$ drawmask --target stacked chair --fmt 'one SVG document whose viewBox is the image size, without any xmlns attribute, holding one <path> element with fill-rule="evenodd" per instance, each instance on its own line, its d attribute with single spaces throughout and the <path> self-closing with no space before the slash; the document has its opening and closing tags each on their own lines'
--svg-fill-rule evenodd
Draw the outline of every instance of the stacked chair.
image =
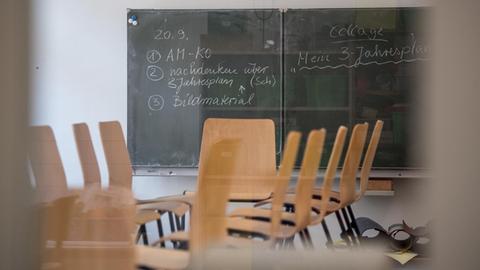
<svg viewBox="0 0 480 270">
<path fill-rule="evenodd" d="M 228 138 L 235 136 L 241 137 L 244 143 L 242 149 L 239 150 L 238 163 L 233 180 L 229 199 L 236 201 L 254 201 L 259 198 L 270 197 L 273 192 L 279 196 L 275 197 L 280 201 L 280 208 L 283 201 L 281 194 L 285 193 L 290 178 L 292 173 L 296 157 L 301 136 L 299 132 L 291 132 L 287 137 L 284 150 L 284 154 L 278 174 L 270 175 L 265 174 L 258 176 L 254 175 L 252 170 L 245 172 L 243 161 L 253 163 L 255 162 L 255 153 L 261 152 L 262 147 L 253 147 L 258 144 L 253 143 L 251 138 L 242 136 L 243 134 L 237 132 L 231 133 L 221 136 L 216 132 L 216 140 Z M 239 220 L 235 218 L 228 219 L 227 227 L 238 236 L 238 234 L 243 235 L 249 231 L 257 230 L 256 236 L 267 240 L 263 245 L 273 245 L 277 242 L 271 236 L 279 227 L 280 218 L 278 217 L 278 222 L 269 224 L 252 220 Z M 252 186 L 242 187 L 242 181 L 246 179 L 250 181 L 259 179 L 264 181 L 264 190 L 249 196 L 248 191 L 255 188 Z M 188 233 L 184 232 L 177 232 L 160 240 L 160 242 L 166 241 L 179 242 L 184 243 L 189 241 Z M 212 130 L 222 128 L 215 120 L 209 122 L 210 119 L 205 122 L 203 133 L 203 138 L 207 138 L 209 134 Z M 205 154 L 214 139 L 202 141 L 200 168 L 206 158 Z M 230 238 L 230 245 L 234 246 L 245 245 L 245 241 L 241 241 L 238 237 Z M 275 155 L 274 144 L 270 149 L 273 159 Z M 275 186 L 270 190 L 265 187 L 272 184 Z M 244 127 L 246 124 L 250 120 L 242 120 Z M 227 122 L 221 124 L 228 127 Z M 254 182 L 246 182 L 249 184 L 254 184 Z M 235 126 L 241 123 L 234 123 Z M 244 130 L 243 133 L 248 132 Z M 268 232 L 262 234 L 261 232 Z"/>
<path fill-rule="evenodd" d="M 310 215 L 310 200 L 303 200 L 299 196 L 297 211 L 294 215 L 283 211 L 284 198 L 290 178 L 290 174 L 286 176 L 277 180 L 275 191 L 272 200 L 272 206 L 270 209 L 250 208 L 237 208 L 230 214 L 229 227 L 230 230 L 241 232 L 245 234 L 260 235 L 267 237 L 285 245 L 285 243 L 291 244 L 294 234 L 299 233 L 303 239 L 305 225 L 309 223 Z M 321 157 L 326 131 L 324 129 L 311 131 L 309 135 L 300 173 L 300 180 L 297 186 L 301 193 L 309 198 L 312 196 L 304 193 L 311 193 Z M 272 230 L 268 228 L 272 226 L 279 227 Z M 289 154 L 286 151 L 284 158 Z M 282 171 L 284 163 L 280 168 Z"/>
<path fill-rule="evenodd" d="M 358 124 L 354 127 L 339 180 L 339 190 L 335 191 L 331 190 L 332 186 L 331 178 L 327 177 L 328 167 L 325 176 L 323 186 L 319 187 L 313 189 L 311 203 L 312 209 L 315 213 L 319 214 L 318 218 L 313 218 L 311 225 L 316 225 L 321 223 L 327 238 L 327 245 L 331 248 L 333 243 L 327 226 L 324 220 L 324 215 L 335 214 L 341 231 L 341 237 L 349 246 L 358 242 L 359 233 L 355 221 L 355 217 L 352 210 L 351 205 L 362 198 L 367 188 L 368 184 L 369 176 L 383 127 L 383 121 L 377 121 L 373 130 L 369 144 L 363 162 L 362 168 L 360 174 L 360 190 L 356 192 L 356 178 L 365 142 L 368 124 Z M 295 208 L 297 195 L 295 190 L 291 190 L 285 197 L 284 206 L 292 212 Z M 262 202 L 257 203 L 256 206 L 262 206 L 271 202 L 271 200 L 267 200 Z M 335 142 L 332 153 L 335 152 Z M 329 199 L 326 199 L 328 195 Z"/>
<path fill-rule="evenodd" d="M 374 159 L 383 128 L 383 121 L 379 120 L 375 122 L 375 125 L 371 135 L 369 144 L 364 157 L 360 173 L 360 188 L 356 192 L 355 196 L 353 196 L 353 200 L 351 200 L 346 203 L 346 209 L 347 213 L 345 213 L 345 209 L 341 211 L 343 211 L 344 215 L 350 218 L 351 223 L 346 224 L 351 224 L 349 229 L 353 229 L 359 238 L 361 233 L 359 232 L 354 213 L 352 209 L 352 204 L 360 200 L 364 196 L 367 189 L 371 170 Z M 321 188 L 315 188 L 313 191 L 313 199 L 322 199 L 322 194 L 324 193 Z M 338 202 L 342 201 L 341 200 L 340 191 L 331 191 L 331 200 Z M 319 203 L 315 201 L 315 206 Z"/>
<path fill-rule="evenodd" d="M 127 189 L 131 190 L 132 186 L 132 168 L 128 151 L 121 125 L 118 121 L 112 121 L 108 122 L 100 122 L 99 125 L 101 140 L 103 145 L 105 157 L 109 174 L 109 186 L 123 187 Z M 172 232 L 175 228 L 172 217 L 172 212 L 177 217 L 181 216 L 184 217 L 190 206 L 187 202 L 169 198 L 157 198 L 157 199 L 142 201 L 137 199 L 137 208 L 142 214 L 146 216 L 145 219 L 149 219 L 150 213 L 155 210 L 160 215 L 168 213 L 170 220 L 170 225 Z M 143 235 L 144 243 L 148 245 L 146 230 L 146 226 L 140 226 L 139 231 L 139 235 Z M 164 236 L 160 217 L 157 222 L 160 237 Z"/>
<path fill-rule="evenodd" d="M 360 236 L 352 205 L 363 197 L 367 189 L 369 176 L 383 127 L 383 121 L 376 121 L 362 164 L 362 157 L 368 131 L 368 123 L 354 125 L 339 177 L 338 190 L 332 190 L 347 136 L 347 128 L 342 126 L 338 128 L 321 186 L 315 186 L 326 136 L 326 129 L 311 130 L 308 136 L 296 186 L 288 190 L 302 134 L 294 131 L 289 133 L 285 142 L 282 159 L 277 171 L 276 164 L 274 123 L 269 119 L 207 119 L 204 124 L 200 156 L 199 172 L 196 191 L 187 194 L 162 197 L 144 201 L 132 200 L 134 213 L 131 217 L 136 229 L 130 232 L 136 235 L 135 244 L 142 238 L 144 246 L 138 245 L 134 247 L 137 257 L 135 264 L 154 269 L 184 269 L 202 260 L 202 251 L 217 247 L 253 247 L 288 248 L 293 247 L 294 237 L 298 235 L 305 249 L 313 249 L 309 227 L 321 224 L 327 239 L 327 247 L 333 247 L 333 240 L 325 220 L 328 215 L 334 214 L 341 230 L 341 237 L 348 246 L 360 244 Z M 75 250 L 83 244 L 81 240 L 71 243 L 71 223 L 64 221 L 74 217 L 86 217 L 90 220 L 101 220 L 108 211 L 90 212 L 87 216 L 78 213 L 78 209 L 87 205 L 89 196 L 110 198 L 116 196 L 127 198 L 132 191 L 132 168 L 123 132 L 119 122 L 113 121 L 99 123 L 100 132 L 109 174 L 109 187 L 106 191 L 101 189 L 101 174 L 88 126 L 84 123 L 73 124 L 73 129 L 84 180 L 84 190 L 68 191 L 65 174 L 53 132 L 49 126 L 32 127 L 29 154 L 32 170 L 39 196 L 38 200 L 49 222 L 43 224 L 45 229 L 42 245 L 55 247 L 60 250 L 67 245 Z M 149 247 L 146 229 L 147 222 L 157 222 L 160 241 Z M 253 207 L 241 207 L 227 213 L 227 201 L 254 203 Z M 164 236 L 161 217 L 168 212 L 172 234 Z M 189 251 L 165 249 L 165 241 L 172 241 L 175 247 L 187 247 Z M 189 232 L 185 230 L 185 215 L 190 212 Z M 357 175 L 361 164 L 359 187 L 357 189 Z M 55 249 L 46 249 L 48 254 L 56 254 Z M 55 219 L 48 219 L 52 216 L 60 217 Z"/>
<path fill-rule="evenodd" d="M 285 235 L 288 235 L 288 239 L 292 242 L 294 234 L 298 233 L 305 247 L 312 248 L 313 244 L 310 238 L 308 227 L 312 223 L 311 208 L 311 200 L 312 192 L 315 182 L 323 148 L 326 132 L 324 129 L 311 131 L 308 137 L 296 188 L 298 196 L 294 197 L 294 202 L 295 210 L 293 214 L 291 211 L 292 205 L 287 206 L 287 211 L 281 211 L 282 223 L 291 226 L 286 228 Z M 347 130 L 345 127 L 339 127 L 337 134 L 329 161 L 325 174 L 324 185 L 325 196 L 328 198 L 332 180 L 335 176 L 340 157 L 343 147 Z M 273 209 L 281 209 L 286 200 L 269 200 L 272 204 L 272 209 L 258 208 L 236 208 L 229 216 L 268 221 L 270 221 L 269 216 Z M 320 216 L 315 217 L 315 222 L 323 222 L 323 217 L 326 215 L 329 204 L 322 205 Z M 327 235 L 330 240 L 330 236 L 327 230 Z"/>
</svg>

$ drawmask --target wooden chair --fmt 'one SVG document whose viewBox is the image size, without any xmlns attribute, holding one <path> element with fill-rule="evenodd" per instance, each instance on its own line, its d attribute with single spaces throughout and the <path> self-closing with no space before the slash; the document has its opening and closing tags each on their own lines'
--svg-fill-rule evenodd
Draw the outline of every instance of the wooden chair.
<svg viewBox="0 0 480 270">
<path fill-rule="evenodd" d="M 296 186 L 297 194 L 295 198 L 295 213 L 286 212 L 282 211 L 283 201 L 281 197 L 274 193 L 275 206 L 270 209 L 248 207 L 250 208 L 237 208 L 229 215 L 232 217 L 242 217 L 251 219 L 271 221 L 272 209 L 276 209 L 280 213 L 282 222 L 291 226 L 283 226 L 284 234 L 288 238 L 293 237 L 295 233 L 299 233 L 303 244 L 306 245 L 304 234 L 309 234 L 307 227 L 310 223 L 311 211 L 311 202 L 312 190 L 314 186 L 320 161 L 326 134 L 325 128 L 320 130 L 314 130 L 310 132 L 308 137 L 298 181 Z M 265 234 L 269 236 L 273 236 L 271 232 L 265 231 L 255 231 L 255 233 Z M 282 192 L 281 187 L 279 192 Z"/>
<path fill-rule="evenodd" d="M 269 246 L 274 244 L 277 238 L 282 239 L 294 232 L 293 227 L 289 226 L 280 226 L 280 217 L 276 215 L 282 214 L 275 207 L 274 210 L 270 212 L 268 218 L 273 221 L 270 223 L 254 220 L 247 220 L 242 218 L 230 217 L 227 221 L 227 226 L 233 234 L 248 235 L 256 235 L 269 240 L 264 242 L 258 241 L 254 243 L 239 237 L 232 237 L 228 239 L 230 245 L 235 247 L 257 245 Z M 298 132 L 290 132 L 285 143 L 284 155 L 279 170 L 278 175 L 273 176 L 273 180 L 275 184 L 274 194 L 278 194 L 274 199 L 276 203 L 275 206 L 280 205 L 280 209 L 283 202 L 283 197 L 289 182 L 296 158 L 301 134 Z M 165 237 L 159 241 L 188 242 L 189 240 L 187 232 L 175 232 L 175 233 Z M 234 173 L 233 183 L 246 178 L 237 169 Z M 238 168 L 245 168 L 241 163 L 242 159 L 241 153 L 246 150 L 243 148 L 239 150 Z M 236 186 L 231 186 L 230 201 L 232 197 L 232 192 L 234 192 L 234 198 L 239 198 L 237 191 Z M 241 199 L 253 197 L 243 192 Z M 202 143 L 202 149 L 208 149 L 206 145 Z M 249 145 L 244 142 L 243 146 L 247 147 Z M 255 179 L 251 174 L 249 179 Z M 207 125 L 204 130 L 208 128 Z M 244 140 L 246 143 L 248 140 Z"/>
<path fill-rule="evenodd" d="M 86 123 L 78 123 L 73 125 L 73 130 L 79 159 L 84 180 L 84 186 L 87 187 L 93 186 L 94 187 L 101 188 L 101 177 L 100 170 L 97 159 L 94 149 L 89 129 Z"/>
<path fill-rule="evenodd" d="M 115 121 L 111 122 L 102 122 L 99 124 L 101 137 L 109 174 L 109 185 L 112 187 L 119 187 L 131 190 L 132 186 L 132 169 L 129 155 L 121 127 L 119 122 Z M 174 213 L 178 216 L 184 216 L 189 209 L 188 205 L 181 202 L 173 201 L 166 201 L 162 199 L 158 200 L 149 200 L 147 204 L 137 201 L 137 208 L 138 212 L 136 216 L 137 224 L 139 224 L 139 232 L 138 236 L 142 236 L 144 243 L 148 245 L 148 241 L 145 223 L 156 220 L 160 238 L 163 237 L 163 230 L 161 220 L 161 215 L 165 213 L 169 214 Z M 83 149 L 78 153 L 85 156 L 79 160 L 87 162 L 93 160 L 89 157 L 95 156 L 94 150 L 91 141 L 87 143 L 84 142 L 90 138 L 87 124 L 78 124 L 74 126 L 77 141 L 81 141 L 79 145 L 77 142 L 78 147 Z M 95 166 L 90 166 L 91 162 L 83 165 L 82 168 L 89 170 L 98 170 L 97 172 L 88 172 L 83 175 L 100 175 L 98 164 Z M 95 181 L 100 181 L 100 179 L 95 179 Z M 173 227 L 172 222 L 169 226 Z"/>
<path fill-rule="evenodd" d="M 150 267 L 156 269 L 185 269 L 189 264 L 197 266 L 202 262 L 202 256 L 204 252 L 211 248 L 226 245 L 228 238 L 226 224 L 226 208 L 230 193 L 231 183 L 234 180 L 236 167 L 239 166 L 238 157 L 240 150 L 244 145 L 241 139 L 224 139 L 212 144 L 209 150 L 204 149 L 205 159 L 200 168 L 194 205 L 191 216 L 191 229 L 189 234 L 190 244 L 190 252 L 175 250 L 159 249 L 151 247 L 138 246 L 137 251 L 138 263 L 142 266 Z"/>
<path fill-rule="evenodd" d="M 54 134 L 50 126 L 35 126 L 29 128 L 30 137 L 29 142 L 28 153 L 33 175 L 35 179 L 36 187 L 36 191 L 39 202 L 49 202 L 64 196 L 68 191 L 66 176 L 57 145 Z"/>
<path fill-rule="evenodd" d="M 331 247 L 333 243 L 329 230 L 324 219 L 331 211 L 337 207 L 335 202 L 330 201 L 331 190 L 336 174 L 341 155 L 344 148 L 345 140 L 347 132 L 347 128 L 343 126 L 340 126 L 337 133 L 332 149 L 331 153 L 326 170 L 324 176 L 322 186 L 322 198 L 326 198 L 321 203 L 319 209 L 317 209 L 317 216 L 313 217 L 312 218 L 309 226 L 314 225 L 321 224 L 327 239 L 327 246 Z M 306 237 L 308 242 L 312 243 L 309 235 L 307 233 Z M 312 196 L 308 197 L 312 199 Z M 313 188 L 312 191 L 313 194 Z"/>
<path fill-rule="evenodd" d="M 260 220 L 248 219 L 241 217 L 229 217 L 227 226 L 230 232 L 251 235 L 257 235 L 262 236 L 268 239 L 273 246 L 278 240 L 290 239 L 296 232 L 296 227 L 281 224 L 281 220 L 284 198 L 296 160 L 301 134 L 301 133 L 293 131 L 288 134 L 284 149 L 282 161 L 275 182 L 275 187 L 272 200 L 272 207 L 269 213 L 270 222 L 265 222 Z M 317 136 L 324 136 L 324 132 Z"/>
<path fill-rule="evenodd" d="M 101 188 L 101 179 L 100 170 L 94 149 L 89 129 L 87 123 L 78 123 L 73 125 L 74 135 L 84 180 L 84 184 L 85 188 Z M 148 240 L 146 228 L 146 223 L 153 221 L 157 221 L 159 236 L 163 238 L 163 229 L 161 225 L 161 215 L 153 210 L 147 211 L 138 211 L 135 216 L 135 222 L 139 227 L 137 235 L 137 242 L 141 236 L 145 244 L 148 244 Z"/>
<path fill-rule="evenodd" d="M 351 222 L 352 228 L 359 237 L 361 233 L 358 231 L 358 227 L 355 220 L 356 220 L 353 210 L 351 206 L 353 203 L 359 201 L 364 195 L 367 190 L 371 170 L 382 131 L 383 127 L 383 121 L 377 120 L 371 135 L 369 144 L 364 157 L 362 167 L 360 173 L 360 189 L 357 190 L 354 201 L 346 206 L 346 209 Z M 322 194 L 323 192 L 321 188 L 316 188 L 313 192 L 313 198 L 320 199 L 322 198 Z M 340 201 L 340 191 L 331 191 L 331 200 L 336 201 Z"/>
<path fill-rule="evenodd" d="M 304 157 L 302 161 L 302 167 L 296 187 L 297 193 L 293 196 L 287 193 L 285 204 L 287 212 L 282 213 L 282 221 L 292 224 L 300 224 L 299 228 L 305 228 L 299 233 L 303 244 L 309 248 L 313 248 L 313 244 L 307 227 L 314 221 L 315 224 L 321 223 L 325 232 L 329 244 L 333 242 L 325 222 L 323 219 L 327 212 L 327 208 L 332 208 L 332 203 L 322 205 L 320 215 L 312 217 L 310 216 L 311 202 L 311 194 L 315 181 L 318 166 L 314 166 L 317 157 L 312 157 L 312 151 L 304 152 Z M 325 173 L 323 183 L 325 196 L 328 196 L 332 181 L 335 177 L 340 158 L 344 145 L 347 128 L 342 126 L 338 130 Z M 256 207 L 269 203 L 273 200 L 268 200 L 255 204 Z M 250 215 L 255 218 L 262 217 L 266 215 L 258 215 L 264 211 L 260 212 Z M 299 215 L 290 213 L 299 211 Z M 311 147 L 307 141 L 307 149 Z M 311 165 L 306 166 L 307 162 Z"/>
<path fill-rule="evenodd" d="M 73 204 L 73 200 L 68 198 L 70 194 L 68 189 L 66 177 L 64 169 L 53 131 L 50 126 L 35 126 L 29 128 L 28 155 L 35 184 L 36 194 L 36 203 L 39 210 L 40 220 L 40 246 L 42 260 L 48 261 L 57 260 L 59 251 L 58 249 L 51 252 L 46 251 L 47 244 L 52 242 L 54 246 L 60 248 L 67 233 L 63 226 L 63 221 L 57 218 L 64 208 L 63 205 L 69 205 Z"/>
<path fill-rule="evenodd" d="M 239 137 L 245 142 L 239 154 L 238 160 L 239 165 L 236 172 L 238 176 L 234 178 L 232 185 L 230 196 L 230 201 L 239 202 L 254 202 L 264 200 L 270 198 L 275 188 L 276 172 L 275 139 L 275 127 L 272 119 L 238 119 L 216 118 L 210 118 L 204 121 L 200 154 L 200 168 L 205 156 L 203 149 L 209 149 L 214 142 L 224 138 Z M 188 241 L 188 234 L 185 232 L 178 232 L 161 239 L 162 244 L 165 241 L 184 242 Z M 168 199 L 189 202 L 185 199 L 191 198 L 194 195 L 188 196 L 173 196 Z"/>
<path fill-rule="evenodd" d="M 355 190 L 356 178 L 363 150 L 368 129 L 368 123 L 354 125 L 348 148 L 345 157 L 342 170 L 340 175 L 339 192 L 339 201 L 333 204 L 330 199 L 330 195 L 324 194 L 325 198 L 320 200 L 314 199 L 312 201 L 312 209 L 319 214 L 318 217 L 313 219 L 311 225 L 319 224 L 323 220 L 324 216 L 335 213 L 338 222 L 341 230 L 341 236 L 349 246 L 355 242 L 352 232 L 347 227 L 350 223 L 346 214 L 345 207 L 353 202 L 355 198 Z M 330 194 L 330 190 L 326 190 Z M 325 214 L 321 214 L 323 210 Z M 331 244 L 330 239 L 328 244 Z M 342 214 L 344 219 L 342 221 Z"/>
<path fill-rule="evenodd" d="M 360 173 L 360 189 L 357 190 L 355 198 L 355 201 L 358 201 L 365 193 L 367 189 L 369 178 L 370 173 L 378 144 L 380 139 L 383 126 L 383 121 L 377 120 L 371 135 L 369 144 L 364 157 Z M 313 194 L 314 198 L 321 199 L 322 190 L 321 186 L 313 189 Z M 331 194 L 331 198 L 338 201 L 340 196 L 339 191 L 332 190 Z"/>
<path fill-rule="evenodd" d="M 275 138 L 275 129 L 273 121 L 269 119 L 224 119 L 210 118 L 205 121 L 203 131 L 200 155 L 200 166 L 205 157 L 204 149 L 209 149 L 213 142 L 223 138 L 236 137 L 242 138 L 245 146 L 240 149 L 239 158 L 239 166 L 236 171 L 240 177 L 236 177 L 232 184 L 232 189 L 230 201 L 257 201 L 269 198 L 273 192 L 275 185 L 274 177 L 276 173 Z"/>
<path fill-rule="evenodd" d="M 237 119 L 215 118 L 209 118 L 204 122 L 201 149 L 208 149 L 212 143 L 220 139 L 235 136 L 240 137 L 245 140 L 246 144 L 239 155 L 239 164 L 238 173 L 241 177 L 235 179 L 232 185 L 232 191 L 230 201 L 243 202 L 253 202 L 263 200 L 271 197 L 275 186 L 276 165 L 275 146 L 275 127 L 272 119 Z M 183 195 L 164 196 L 164 200 L 175 201 L 180 201 L 192 205 L 194 198 L 194 192 L 187 192 Z M 200 166 L 205 157 L 203 151 L 200 151 Z M 186 233 L 182 233 L 183 235 L 182 239 L 187 238 Z"/>
<path fill-rule="evenodd" d="M 327 238 L 327 246 L 332 246 L 332 240 L 327 226 L 324 220 L 324 217 L 334 212 L 342 232 L 342 237 L 350 246 L 350 241 L 347 237 L 352 235 L 346 235 L 350 233 L 343 220 L 341 214 L 345 217 L 346 212 L 342 211 L 354 197 L 355 191 L 355 181 L 356 175 L 360 161 L 363 148 L 365 143 L 365 139 L 368 128 L 368 124 L 355 124 L 350 140 L 349 146 L 346 153 L 340 178 L 340 195 L 338 200 L 331 200 L 330 197 L 332 181 L 335 177 L 336 168 L 335 163 L 338 163 L 338 159 L 343 148 L 343 142 L 346 130 L 343 126 L 338 130 L 337 137 L 332 152 L 327 169 L 332 165 L 331 170 L 327 170 L 324 178 L 324 182 L 322 192 L 323 196 L 329 199 L 323 200 L 312 198 L 311 202 L 312 210 L 318 214 L 312 218 L 310 225 L 316 225 L 321 223 Z M 285 195 L 285 206 L 294 210 L 296 196 L 294 193 Z M 272 201 L 268 200 L 255 205 L 260 206 Z M 308 243 L 311 243 L 311 239 L 306 235 Z"/>
</svg>

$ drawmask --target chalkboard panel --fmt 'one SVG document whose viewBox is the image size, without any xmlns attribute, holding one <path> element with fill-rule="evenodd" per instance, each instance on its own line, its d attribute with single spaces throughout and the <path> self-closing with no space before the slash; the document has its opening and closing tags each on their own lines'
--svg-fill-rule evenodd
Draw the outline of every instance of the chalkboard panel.
<svg viewBox="0 0 480 270">
<path fill-rule="evenodd" d="M 210 117 L 239 118 L 269 118 L 275 120 L 277 133 L 277 147 L 281 144 L 282 133 L 281 26 L 281 13 L 277 10 L 128 10 L 128 143 L 133 166 L 164 167 L 197 167 L 203 122 Z"/>
<path fill-rule="evenodd" d="M 327 147 L 323 154 L 325 164 L 337 127 L 342 124 L 351 127 L 356 123 L 369 122 L 372 126 L 377 118 L 385 121 L 384 129 L 374 164 L 374 168 L 417 168 L 422 166 L 414 149 L 420 149 L 414 132 L 418 129 L 412 116 L 417 106 L 416 96 L 420 92 L 425 64 L 429 59 L 428 29 L 423 25 L 430 12 L 428 8 L 374 8 L 370 9 L 331 9 L 289 10 L 283 13 L 277 10 L 130 10 L 128 29 L 128 145 L 134 166 L 159 167 L 197 167 L 202 126 L 205 119 L 212 117 L 235 118 L 269 118 L 275 120 L 277 135 L 277 151 L 288 130 L 299 130 L 306 135 L 311 129 L 324 127 L 328 130 Z"/>
<path fill-rule="evenodd" d="M 323 155 L 325 159 L 329 157 L 329 148 L 333 143 L 335 132 L 339 125 L 346 125 L 350 127 L 359 122 L 368 122 L 373 126 L 376 119 L 382 119 L 385 123 L 374 166 L 378 168 L 407 168 L 422 167 L 413 149 L 417 149 L 418 135 L 415 121 L 410 117 L 416 105 L 416 94 L 420 93 L 424 67 L 429 58 L 430 48 L 427 39 L 427 30 L 423 21 L 427 18 L 429 10 L 425 8 L 376 8 L 372 9 L 335 9 L 289 10 L 284 14 L 285 52 L 285 130 L 301 130 L 304 134 L 314 128 L 324 127 L 328 129 L 327 148 Z"/>
</svg>

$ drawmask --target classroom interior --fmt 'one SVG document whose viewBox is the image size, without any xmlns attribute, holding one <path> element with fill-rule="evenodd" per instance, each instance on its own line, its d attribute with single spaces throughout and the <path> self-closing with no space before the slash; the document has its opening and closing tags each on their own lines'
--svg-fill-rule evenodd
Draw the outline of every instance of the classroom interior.
<svg viewBox="0 0 480 270">
<path fill-rule="evenodd" d="M 1 225 L 0 269 L 400 269 L 475 269 L 479 262 L 474 251 L 480 223 L 476 213 L 480 143 L 477 138 L 479 127 L 475 115 L 479 114 L 478 48 L 480 37 L 476 28 L 480 6 L 476 1 L 377 1 L 249 0 L 228 2 L 215 0 L 170 2 L 144 0 L 128 1 L 21 0 L 1 2 L 0 99 L 0 169 Z"/>
</svg>

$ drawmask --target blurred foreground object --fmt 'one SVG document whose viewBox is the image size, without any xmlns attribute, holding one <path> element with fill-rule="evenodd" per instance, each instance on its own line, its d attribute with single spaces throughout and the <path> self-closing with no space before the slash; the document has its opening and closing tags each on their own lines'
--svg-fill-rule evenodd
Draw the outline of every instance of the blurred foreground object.
<svg viewBox="0 0 480 270">
<path fill-rule="evenodd" d="M 435 46 L 433 66 L 433 84 L 428 87 L 429 95 L 425 97 L 428 113 L 427 125 L 429 146 L 429 157 L 434 176 L 434 188 L 431 193 L 435 207 L 435 227 L 436 259 L 433 269 L 478 269 L 480 264 L 478 252 L 480 217 L 478 213 L 480 183 L 479 179 L 480 151 L 479 135 L 480 131 L 480 122 L 478 118 L 480 114 L 480 72 L 478 66 L 480 62 L 480 42 L 479 21 L 480 1 L 475 0 L 453 1 L 436 1 L 434 25 L 435 31 L 434 42 Z"/>
<path fill-rule="evenodd" d="M 42 235 L 41 247 L 42 251 L 42 269 L 121 269 L 130 270 L 135 268 L 135 251 L 133 241 L 135 207 L 133 198 L 130 191 L 119 188 L 117 189 L 112 188 L 107 191 L 96 188 L 91 188 L 83 191 L 73 191 L 69 194 L 41 207 Z"/>
<path fill-rule="evenodd" d="M 226 269 L 227 265 L 229 270 L 260 269 L 290 270 L 293 269 L 327 269 L 342 270 L 351 269 L 362 270 L 389 269 L 389 264 L 386 256 L 379 252 L 351 251 L 336 251 L 322 250 L 322 252 L 316 251 L 296 251 L 274 250 L 246 249 L 235 250 L 219 249 L 213 249 L 206 252 L 202 264 L 193 265 L 192 269 Z"/>
<path fill-rule="evenodd" d="M 0 50 L 0 169 L 0 254 L 0 269 L 35 269 L 37 262 L 36 216 L 32 206 L 33 192 L 26 172 L 25 151 L 25 131 L 28 120 L 28 98 L 29 76 L 28 72 L 29 40 L 29 0 L 1 0 L 0 5 L 0 31 L 1 35 Z"/>
</svg>

